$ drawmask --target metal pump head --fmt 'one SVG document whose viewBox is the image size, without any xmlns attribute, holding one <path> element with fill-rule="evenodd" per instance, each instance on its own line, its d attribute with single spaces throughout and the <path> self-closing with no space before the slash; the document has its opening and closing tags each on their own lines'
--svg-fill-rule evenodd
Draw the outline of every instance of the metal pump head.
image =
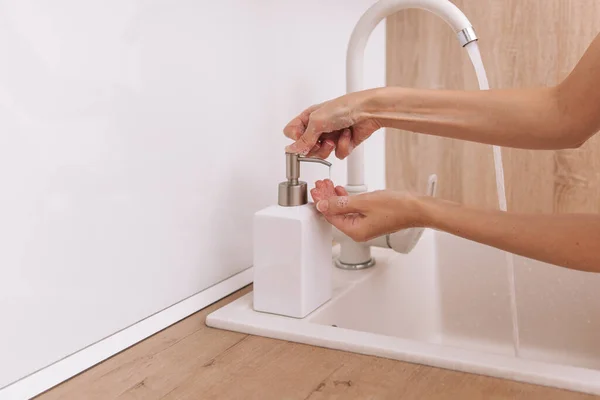
<svg viewBox="0 0 600 400">
<path fill-rule="evenodd" d="M 300 162 L 310 162 L 319 163 L 331 167 L 331 163 L 315 157 L 307 157 L 292 153 L 286 153 L 286 173 L 287 181 L 279 183 L 279 188 L 278 205 L 287 207 L 304 205 L 308 203 L 307 186 L 306 182 L 299 181 L 300 173 Z"/>
</svg>

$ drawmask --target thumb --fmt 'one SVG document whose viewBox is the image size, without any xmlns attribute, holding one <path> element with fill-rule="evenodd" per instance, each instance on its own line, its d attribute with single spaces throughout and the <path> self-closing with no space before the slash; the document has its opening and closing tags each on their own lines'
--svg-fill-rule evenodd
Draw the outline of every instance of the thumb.
<svg viewBox="0 0 600 400">
<path fill-rule="evenodd" d="M 340 215 L 352 213 L 357 213 L 361 211 L 359 210 L 356 197 L 346 196 L 337 196 L 335 197 L 331 197 L 327 199 L 319 201 L 316 206 L 318 211 L 324 214 L 329 215 Z"/>
</svg>

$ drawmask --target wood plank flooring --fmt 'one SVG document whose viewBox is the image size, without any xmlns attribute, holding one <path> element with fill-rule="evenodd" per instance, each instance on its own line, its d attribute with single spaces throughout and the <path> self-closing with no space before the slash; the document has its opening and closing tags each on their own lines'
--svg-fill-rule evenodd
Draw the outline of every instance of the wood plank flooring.
<svg viewBox="0 0 600 400">
<path fill-rule="evenodd" d="M 420 399 L 540 399 L 575 400 L 594 399 L 598 397 L 498 379 L 304 345 L 209 328 L 205 324 L 206 315 L 250 291 L 248 287 L 193 315 L 103 362 L 38 397 L 39 400 L 76 399 L 97 400 L 120 399 L 166 400 L 183 399 L 261 399 L 308 399 L 312 400 L 333 399 Z"/>
</svg>

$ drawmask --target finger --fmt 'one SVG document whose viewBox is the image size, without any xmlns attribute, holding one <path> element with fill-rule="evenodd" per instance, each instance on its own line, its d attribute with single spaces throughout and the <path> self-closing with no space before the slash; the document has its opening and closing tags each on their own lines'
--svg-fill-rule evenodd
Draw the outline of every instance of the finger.
<svg viewBox="0 0 600 400">
<path fill-rule="evenodd" d="M 340 159 L 344 159 L 350 154 L 351 150 L 351 133 L 350 129 L 344 129 L 344 130 L 338 141 L 336 149 L 336 157 Z"/>
<path fill-rule="evenodd" d="M 319 201 L 316 206 L 318 210 L 322 213 L 326 215 L 341 215 L 353 213 L 360 213 L 361 209 L 357 205 L 358 201 L 355 196 L 336 196 L 331 198 Z"/>
<path fill-rule="evenodd" d="M 318 141 L 312 149 L 311 149 L 307 155 L 307 156 L 314 157 L 321 148 L 322 147 L 320 143 Z"/>
<path fill-rule="evenodd" d="M 343 131 L 344 130 L 335 130 L 337 131 L 323 133 L 320 138 L 322 142 L 323 141 L 327 140 L 331 140 L 335 143 L 337 143 L 337 142 Z"/>
<path fill-rule="evenodd" d="M 343 130 L 335 130 L 337 131 L 330 132 L 326 132 L 322 133 L 320 137 L 320 141 L 323 142 L 327 140 L 331 140 L 336 146 L 342 134 Z"/>
<path fill-rule="evenodd" d="M 332 180 L 328 179 L 324 179 L 323 181 L 327 190 L 332 192 L 333 194 L 334 190 L 334 185 Z"/>
<path fill-rule="evenodd" d="M 323 181 L 321 180 L 319 180 L 315 182 L 315 186 L 318 190 L 322 190 L 321 191 L 325 189 L 325 185 Z"/>
<path fill-rule="evenodd" d="M 304 133 L 297 141 L 290 145 L 285 148 L 286 152 L 296 154 L 307 155 L 317 142 L 320 136 L 323 131 L 322 129 L 317 129 L 316 125 L 322 125 L 319 123 L 314 121 L 314 119 L 310 119 L 307 127 Z"/>
<path fill-rule="evenodd" d="M 325 179 L 324 182 L 324 187 L 323 192 L 327 199 L 331 197 L 336 197 L 336 194 L 333 182 L 329 179 Z"/>
<path fill-rule="evenodd" d="M 324 196 L 320 190 L 316 188 L 312 188 L 310 192 L 314 202 L 316 203 L 323 199 Z"/>
<path fill-rule="evenodd" d="M 322 143 L 317 151 L 314 151 L 314 147 L 311 152 L 313 156 L 319 158 L 324 159 L 328 158 L 331 153 L 335 148 L 335 144 L 332 140 L 327 140 L 323 142 Z"/>
<path fill-rule="evenodd" d="M 336 186 L 338 187 L 335 187 L 335 192 L 337 196 L 347 196 L 349 195 L 347 191 L 344 187 L 340 186 Z"/>
<path fill-rule="evenodd" d="M 283 131 L 285 136 L 293 140 L 299 139 L 305 131 L 309 121 L 311 113 L 321 106 L 321 104 L 317 104 L 310 107 L 305 110 L 292 120 L 285 126 Z"/>
</svg>

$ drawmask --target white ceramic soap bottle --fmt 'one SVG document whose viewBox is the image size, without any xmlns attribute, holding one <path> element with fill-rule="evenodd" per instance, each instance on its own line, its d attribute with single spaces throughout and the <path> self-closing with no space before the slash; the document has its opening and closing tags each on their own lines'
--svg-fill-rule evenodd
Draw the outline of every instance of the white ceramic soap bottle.
<svg viewBox="0 0 600 400">
<path fill-rule="evenodd" d="M 287 181 L 279 183 L 279 199 L 278 204 L 257 212 L 254 217 L 254 254 L 253 258 L 254 276 L 254 310 L 297 318 L 303 318 L 330 299 L 332 294 L 332 227 L 316 210 L 313 204 L 308 203 L 307 183 L 299 180 L 301 162 L 316 162 L 331 166 L 327 161 L 286 153 L 286 163 Z"/>
</svg>

